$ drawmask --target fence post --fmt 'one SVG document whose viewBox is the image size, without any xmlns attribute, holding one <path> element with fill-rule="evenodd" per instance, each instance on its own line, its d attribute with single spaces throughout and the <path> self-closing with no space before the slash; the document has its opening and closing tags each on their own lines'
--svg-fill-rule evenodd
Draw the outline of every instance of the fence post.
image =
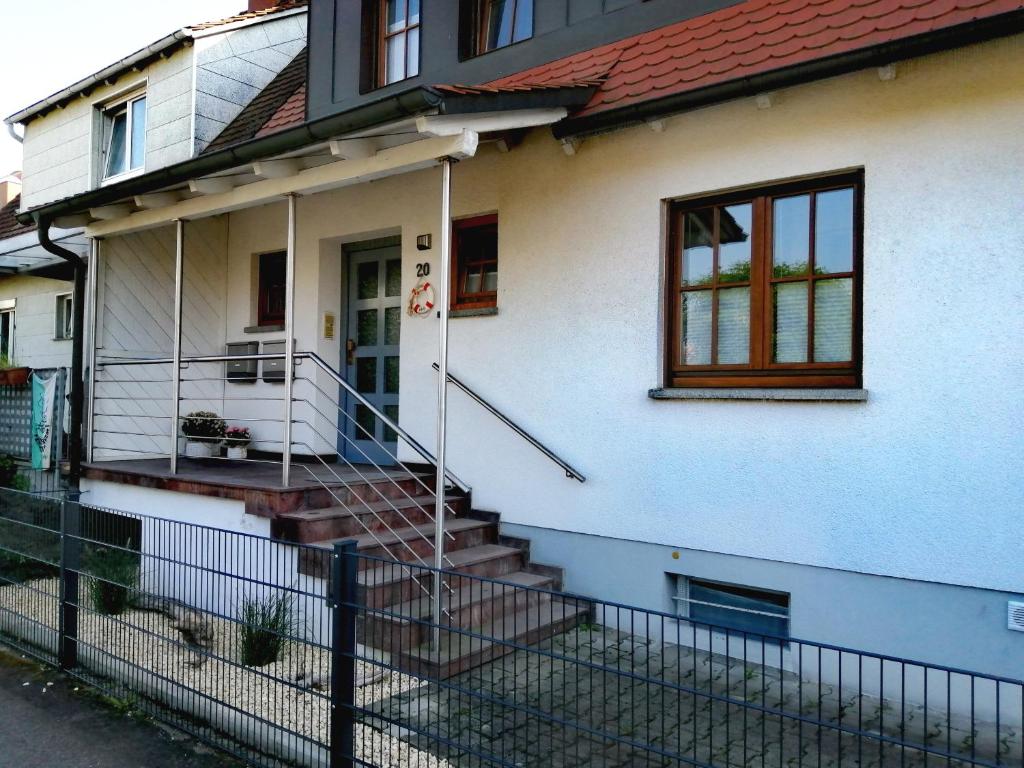
<svg viewBox="0 0 1024 768">
<path fill-rule="evenodd" d="M 78 501 L 65 498 L 60 504 L 60 582 L 58 632 L 58 663 L 60 670 L 72 670 L 77 664 L 78 611 L 79 597 L 79 570 L 81 566 L 81 507 Z"/>
<path fill-rule="evenodd" d="M 330 588 L 332 617 L 330 699 L 331 703 L 330 728 L 330 768 L 350 768 L 354 767 L 355 733 L 355 670 L 357 602 L 358 598 L 356 544 L 353 540 L 336 543 L 331 555 L 331 577 Z"/>
</svg>

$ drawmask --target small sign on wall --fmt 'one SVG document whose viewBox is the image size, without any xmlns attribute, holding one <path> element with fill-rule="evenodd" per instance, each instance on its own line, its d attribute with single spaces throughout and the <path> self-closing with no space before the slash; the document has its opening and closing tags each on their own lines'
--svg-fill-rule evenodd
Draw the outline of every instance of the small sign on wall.
<svg viewBox="0 0 1024 768">
<path fill-rule="evenodd" d="M 332 340 L 335 338 L 336 330 L 336 315 L 332 312 L 325 312 L 323 315 L 323 340 Z"/>
</svg>

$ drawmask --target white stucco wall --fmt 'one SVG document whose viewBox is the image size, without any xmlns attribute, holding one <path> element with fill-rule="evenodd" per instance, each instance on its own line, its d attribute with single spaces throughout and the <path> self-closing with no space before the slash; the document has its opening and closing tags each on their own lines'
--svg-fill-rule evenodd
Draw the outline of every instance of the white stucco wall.
<svg viewBox="0 0 1024 768">
<path fill-rule="evenodd" d="M 74 286 L 68 282 L 26 275 L 19 275 L 0 278 L 0 300 L 15 300 L 15 315 L 14 360 L 17 364 L 34 368 L 71 367 L 72 341 L 55 339 L 56 296 L 71 293 Z"/>
<path fill-rule="evenodd" d="M 748 99 L 671 118 L 663 134 L 639 127 L 588 140 L 569 158 L 544 130 L 504 156 L 489 146 L 454 170 L 454 216 L 500 212 L 499 315 L 451 321 L 451 370 L 589 476 L 581 486 L 456 391 L 451 394 L 449 460 L 454 471 L 472 484 L 476 507 L 496 510 L 509 522 L 832 568 L 1004 590 L 1020 589 L 1024 549 L 1018 523 L 1024 503 L 1022 444 L 1018 429 L 1023 393 L 1024 228 L 1020 219 L 1024 110 L 1024 51 L 1020 36 L 900 64 L 896 81 L 882 82 L 873 70 L 782 91 L 771 109 L 760 110 Z M 663 200 L 850 168 L 865 169 L 864 379 L 868 403 L 654 402 L 646 393 L 661 384 Z M 403 291 L 415 285 L 415 263 L 430 261 L 438 278 L 438 254 L 415 250 L 415 235 L 438 231 L 440 175 L 434 170 L 300 199 L 297 343 L 338 365 L 345 336 L 341 243 L 395 234 L 403 236 Z M 243 327 L 252 324 L 252 255 L 284 246 L 285 210 L 278 204 L 229 216 L 225 340 L 244 340 Z M 433 443 L 437 320 L 405 317 L 402 326 L 401 422 L 420 442 Z M 324 310 L 339 312 L 338 339 L 322 340 L 319 320 Z"/>
</svg>

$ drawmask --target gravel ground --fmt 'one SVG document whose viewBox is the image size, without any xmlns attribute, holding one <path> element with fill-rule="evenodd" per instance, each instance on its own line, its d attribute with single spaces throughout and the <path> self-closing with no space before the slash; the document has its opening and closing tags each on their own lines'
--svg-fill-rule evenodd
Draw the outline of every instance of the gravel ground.
<svg viewBox="0 0 1024 768">
<path fill-rule="evenodd" d="M 329 679 L 329 655 L 324 649 L 307 643 L 289 643 L 280 661 L 260 668 L 244 667 L 238 660 L 238 624 L 203 613 L 212 631 L 213 640 L 203 655 L 186 646 L 169 618 L 162 614 L 132 609 L 117 617 L 101 616 L 84 607 L 79 612 L 79 645 L 106 654 L 112 663 L 121 663 L 124 683 L 150 672 L 198 692 L 192 701 L 202 703 L 202 694 L 292 731 L 291 743 L 301 746 L 304 739 L 320 744 L 328 743 Z M 414 748 L 406 742 L 366 726 L 357 726 L 357 756 L 376 766 L 399 766 L 413 768 L 440 768 L 451 764 Z M 52 629 L 57 629 L 58 579 L 47 579 L 0 587 L 0 607 Z M 357 677 L 366 683 L 357 689 L 357 704 L 365 707 L 420 685 L 416 678 L 396 673 L 380 674 L 380 669 L 358 661 Z M 296 689 L 293 682 L 300 672 L 324 684 L 323 689 Z M 87 590 L 82 586 L 83 604 Z"/>
</svg>

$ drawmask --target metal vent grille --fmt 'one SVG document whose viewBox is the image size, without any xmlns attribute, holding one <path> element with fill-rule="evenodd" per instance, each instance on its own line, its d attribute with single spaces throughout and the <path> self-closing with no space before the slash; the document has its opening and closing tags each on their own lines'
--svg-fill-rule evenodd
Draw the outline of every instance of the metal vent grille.
<svg viewBox="0 0 1024 768">
<path fill-rule="evenodd" d="M 1024 602 L 1014 602 L 1008 602 L 1008 629 L 1016 631 L 1024 632 Z"/>
</svg>

